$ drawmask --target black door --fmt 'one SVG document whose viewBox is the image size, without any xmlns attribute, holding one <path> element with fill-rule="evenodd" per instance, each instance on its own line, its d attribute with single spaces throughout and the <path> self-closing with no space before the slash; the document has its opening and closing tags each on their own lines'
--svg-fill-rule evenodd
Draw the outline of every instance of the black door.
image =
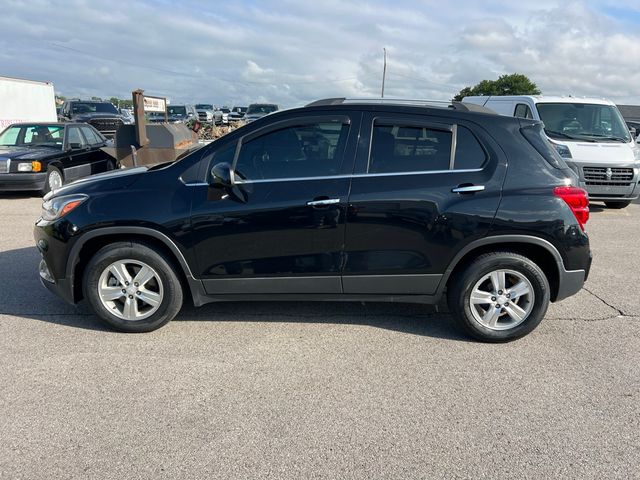
<svg viewBox="0 0 640 480">
<path fill-rule="evenodd" d="M 290 118 L 252 132 L 237 140 L 223 145 L 203 160 L 207 165 L 208 182 L 193 187 L 192 228 L 192 243 L 197 256 L 198 272 L 209 294 L 270 293 L 338 293 L 342 292 L 340 276 L 344 243 L 347 199 L 355 151 L 355 142 L 360 115 L 345 114 Z M 208 185 L 212 165 L 231 162 L 236 185 L 230 189 L 220 189 Z"/>
<path fill-rule="evenodd" d="M 104 172 L 115 165 L 114 159 L 100 149 L 104 145 L 104 141 L 96 130 L 92 126 L 87 124 L 80 127 L 84 137 L 88 145 L 90 152 L 88 159 L 90 163 L 90 174 L 94 174 Z"/>
<path fill-rule="evenodd" d="M 361 147 L 358 152 L 356 170 L 351 186 L 346 234 L 346 260 L 343 280 L 344 292 L 352 294 L 433 294 L 452 256 L 462 245 L 485 235 L 488 231 L 499 203 L 502 183 L 506 169 L 506 161 L 494 142 L 479 126 L 466 122 L 453 123 L 448 118 L 385 114 L 369 114 L 363 119 Z"/>
<path fill-rule="evenodd" d="M 65 183 L 91 174 L 91 158 L 92 154 L 91 149 L 80 130 L 80 126 L 75 125 L 71 125 L 66 127 L 66 138 L 65 147 L 67 150 L 67 156 L 63 163 L 64 170 L 63 174 Z"/>
</svg>

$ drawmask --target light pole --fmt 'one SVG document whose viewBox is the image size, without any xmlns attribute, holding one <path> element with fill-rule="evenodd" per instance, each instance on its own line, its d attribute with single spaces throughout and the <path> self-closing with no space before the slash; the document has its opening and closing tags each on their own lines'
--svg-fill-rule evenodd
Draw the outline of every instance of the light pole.
<svg viewBox="0 0 640 480">
<path fill-rule="evenodd" d="M 383 48 L 384 55 L 383 58 L 383 70 L 382 83 L 381 94 L 381 98 L 384 98 L 384 94 L 385 82 L 386 75 L 387 59 L 386 48 Z"/>
</svg>

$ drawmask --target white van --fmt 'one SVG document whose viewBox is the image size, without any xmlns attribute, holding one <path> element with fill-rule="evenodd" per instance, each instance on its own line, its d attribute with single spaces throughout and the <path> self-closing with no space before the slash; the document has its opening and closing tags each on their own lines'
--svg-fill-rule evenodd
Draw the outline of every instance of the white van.
<svg viewBox="0 0 640 480">
<path fill-rule="evenodd" d="M 578 174 L 581 187 L 587 190 L 591 200 L 604 201 L 609 208 L 624 208 L 640 195 L 640 146 L 635 141 L 615 104 L 605 99 L 545 96 L 471 96 L 463 98 L 463 102 L 482 105 L 491 109 L 498 114 L 540 120 L 544 122 L 546 134 L 552 144 L 570 167 Z"/>
</svg>

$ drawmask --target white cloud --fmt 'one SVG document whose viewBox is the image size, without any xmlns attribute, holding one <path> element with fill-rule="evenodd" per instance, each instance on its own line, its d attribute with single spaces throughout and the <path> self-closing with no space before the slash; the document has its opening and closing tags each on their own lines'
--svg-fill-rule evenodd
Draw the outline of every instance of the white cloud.
<svg viewBox="0 0 640 480">
<path fill-rule="evenodd" d="M 58 91 L 71 96 L 127 96 L 135 88 L 171 97 L 172 101 L 205 101 L 226 104 L 273 101 L 290 106 L 326 96 L 379 96 L 382 70 L 382 47 L 387 47 L 389 58 L 386 95 L 445 100 L 467 85 L 505 73 L 519 72 L 528 75 L 546 93 L 607 96 L 625 102 L 638 102 L 640 45 L 638 5 L 630 0 L 579 1 L 570 3 L 553 0 L 530 2 L 456 0 L 452 2 L 397 0 L 393 3 L 332 0 L 311 3 L 292 0 L 276 0 L 260 3 L 242 1 L 213 3 L 188 0 L 179 3 L 138 0 L 131 2 L 35 0 L 27 3 L 5 0 L 0 25 L 3 74 L 53 81 Z M 637 14 L 619 17 L 620 8 Z"/>
</svg>

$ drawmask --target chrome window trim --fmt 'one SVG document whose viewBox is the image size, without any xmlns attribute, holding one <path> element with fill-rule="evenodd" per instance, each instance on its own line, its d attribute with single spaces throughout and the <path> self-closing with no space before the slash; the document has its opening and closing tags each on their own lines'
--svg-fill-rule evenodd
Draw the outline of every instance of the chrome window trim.
<svg viewBox="0 0 640 480">
<path fill-rule="evenodd" d="M 452 170 L 454 168 L 455 156 L 456 158 L 457 137 L 458 125 L 453 123 L 451 133 L 452 133 L 451 146 L 450 155 L 449 170 Z"/>
<path fill-rule="evenodd" d="M 298 177 L 275 179 L 243 180 L 236 180 L 235 185 L 262 183 L 284 182 L 297 181 L 324 180 L 336 179 L 355 178 L 380 177 L 418 175 L 422 175 L 458 173 L 468 173 L 479 172 L 484 169 L 481 168 L 477 169 L 454 169 L 425 171 L 407 172 L 370 173 L 336 175 L 330 176 L 304 177 Z"/>
</svg>

